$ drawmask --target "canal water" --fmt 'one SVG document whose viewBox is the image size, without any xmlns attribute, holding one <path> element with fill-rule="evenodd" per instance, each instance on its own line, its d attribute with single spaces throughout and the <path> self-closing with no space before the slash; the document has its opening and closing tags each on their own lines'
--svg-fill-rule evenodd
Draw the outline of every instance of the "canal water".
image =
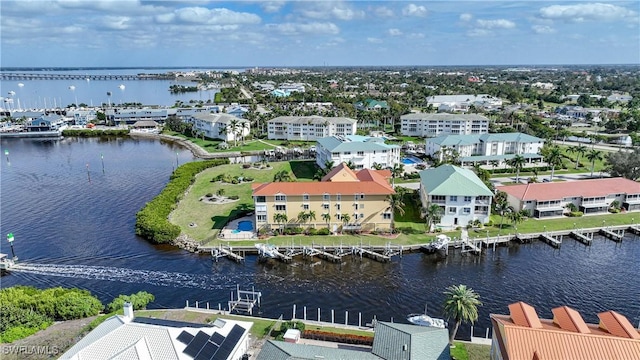
<svg viewBox="0 0 640 360">
<path fill-rule="evenodd" d="M 244 289 L 254 288 L 263 292 L 262 316 L 291 318 L 293 305 L 297 305 L 297 317 L 303 317 L 302 309 L 306 305 L 308 317 L 315 319 L 319 307 L 323 321 L 329 321 L 331 310 L 335 310 L 335 322 L 344 322 L 345 311 L 349 311 L 349 322 L 356 325 L 359 311 L 364 322 L 369 322 L 374 315 L 380 320 L 404 321 L 406 314 L 423 311 L 426 303 L 429 315 L 440 316 L 445 287 L 454 284 L 465 284 L 478 291 L 483 302 L 476 327 L 479 336 L 490 326 L 489 313 L 508 313 L 507 304 L 521 300 L 534 306 L 542 317 L 551 318 L 552 307 L 568 305 L 581 312 L 586 321 L 597 322 L 597 313 L 611 309 L 620 312 L 637 325 L 640 320 L 640 239 L 628 234 L 621 244 L 598 237 L 590 248 L 567 238 L 558 251 L 543 243 L 510 246 L 486 251 L 482 256 L 464 255 L 454 251 L 445 259 L 419 253 L 407 254 L 386 264 L 364 259 L 350 259 L 341 265 L 319 261 L 284 264 L 273 261 L 262 263 L 250 255 L 244 265 L 222 259 L 215 264 L 206 254 L 193 254 L 168 246 L 152 245 L 134 234 L 135 212 L 162 190 L 175 166 L 194 159 L 188 151 L 172 144 L 150 139 L 88 139 L 66 138 L 61 140 L 2 139 L 2 150 L 9 150 L 9 156 L 1 158 L 1 233 L 14 233 L 16 254 L 20 257 L 19 269 L 1 278 L 1 286 L 30 285 L 39 287 L 72 286 L 89 290 L 106 303 L 118 295 L 145 290 L 156 295 L 152 308 L 184 307 L 185 302 L 225 306 L 237 284 Z M 0 246 L 0 252 L 11 253 L 4 237 Z M 460 329 L 460 337 L 469 337 L 469 326 Z"/>
</svg>

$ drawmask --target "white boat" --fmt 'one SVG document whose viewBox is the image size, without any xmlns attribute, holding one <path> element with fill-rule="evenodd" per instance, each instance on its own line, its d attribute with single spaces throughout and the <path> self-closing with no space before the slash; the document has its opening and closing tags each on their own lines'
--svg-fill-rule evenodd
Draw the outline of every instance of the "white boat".
<svg viewBox="0 0 640 360">
<path fill-rule="evenodd" d="M 437 318 L 433 318 L 425 314 L 411 314 L 407 317 L 407 321 L 415 325 L 430 327 L 442 328 L 446 328 L 447 324 L 445 320 Z"/>
<path fill-rule="evenodd" d="M 278 250 L 279 250 L 277 246 L 269 244 L 265 244 L 257 243 L 259 244 L 255 244 L 255 246 L 258 250 L 258 252 L 259 256 L 263 257 L 272 258 L 277 258 L 279 254 Z"/>
<path fill-rule="evenodd" d="M 436 251 L 445 250 L 448 245 L 450 241 L 450 237 L 447 236 L 443 234 L 439 234 L 434 241 L 424 246 L 423 247 L 424 250 L 429 251 Z"/>
<path fill-rule="evenodd" d="M 15 265 L 15 263 L 13 259 L 9 258 L 7 254 L 1 254 L 0 252 L 0 271 L 4 272 L 8 271 L 11 267 Z"/>
</svg>

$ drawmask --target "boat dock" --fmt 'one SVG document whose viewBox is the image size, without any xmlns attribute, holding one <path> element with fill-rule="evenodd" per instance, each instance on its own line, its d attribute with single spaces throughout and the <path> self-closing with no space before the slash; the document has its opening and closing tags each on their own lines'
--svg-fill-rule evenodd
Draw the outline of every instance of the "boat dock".
<svg viewBox="0 0 640 360">
<path fill-rule="evenodd" d="M 543 234 L 540 234 L 540 240 L 541 240 L 554 247 L 554 248 L 558 248 L 561 246 L 562 242 L 562 235 L 556 236 L 558 235 L 550 235 L 547 233 Z"/>
<path fill-rule="evenodd" d="M 253 310 L 257 305 L 258 309 L 261 305 L 261 292 L 257 291 L 253 288 L 249 291 L 241 290 L 239 289 L 239 285 L 237 285 L 236 292 L 236 298 L 234 301 L 234 292 L 231 292 L 231 299 L 228 304 L 229 313 L 235 312 L 247 313 L 251 315 L 253 314 Z"/>
<path fill-rule="evenodd" d="M 233 248 L 231 247 L 225 247 L 221 245 L 217 248 L 215 248 L 211 249 L 211 253 L 213 260 L 217 262 L 219 258 L 224 257 L 226 257 L 234 261 L 239 263 L 244 261 L 245 260 L 244 256 L 242 256 L 233 252 Z"/>
<path fill-rule="evenodd" d="M 608 238 L 616 242 L 621 242 L 624 236 L 624 229 L 617 229 L 613 230 L 610 228 L 603 228 L 599 230 L 599 233 Z"/>
<path fill-rule="evenodd" d="M 630 232 L 636 235 L 640 235 L 640 226 L 636 225 L 633 225 L 628 228 L 628 229 Z"/>
<path fill-rule="evenodd" d="M 325 251 L 324 246 L 321 250 L 314 247 L 306 247 L 306 245 L 303 249 L 303 256 L 311 258 L 317 256 L 320 258 L 333 262 L 341 262 L 343 254 L 337 250 L 335 254 Z"/>
<path fill-rule="evenodd" d="M 571 237 L 585 245 L 590 246 L 593 240 L 593 232 L 583 232 L 583 230 L 575 230 L 570 233 Z"/>
</svg>

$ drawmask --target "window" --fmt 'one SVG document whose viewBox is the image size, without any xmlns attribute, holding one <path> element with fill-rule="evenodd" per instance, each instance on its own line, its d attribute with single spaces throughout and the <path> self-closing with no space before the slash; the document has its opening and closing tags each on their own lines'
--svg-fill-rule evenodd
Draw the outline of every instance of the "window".
<svg viewBox="0 0 640 360">
<path fill-rule="evenodd" d="M 464 199 L 465 202 L 470 202 L 472 199 L 472 197 L 470 196 L 465 196 Z"/>
<path fill-rule="evenodd" d="M 469 207 L 465 207 L 464 209 L 463 207 L 463 213 L 466 214 L 470 214 L 471 210 Z"/>
<path fill-rule="evenodd" d="M 341 218 L 341 214 L 337 214 L 335 215 L 336 219 L 336 220 L 340 220 Z"/>
<path fill-rule="evenodd" d="M 267 216 L 265 215 L 257 215 L 257 221 L 260 222 L 266 222 L 267 218 L 266 220 Z"/>
<path fill-rule="evenodd" d="M 329 201 L 330 199 L 330 195 L 325 193 L 323 196 L 323 200 L 325 201 Z"/>
<path fill-rule="evenodd" d="M 358 151 L 357 154 L 359 156 L 364 156 L 364 151 Z"/>
<path fill-rule="evenodd" d="M 383 213 L 383 219 L 388 220 L 392 219 L 391 218 L 391 213 Z"/>
<path fill-rule="evenodd" d="M 303 204 L 303 210 L 309 210 L 309 205 L 307 204 Z"/>
<path fill-rule="evenodd" d="M 360 213 L 359 215 L 359 219 L 364 219 L 364 217 L 365 217 L 363 213 Z"/>
<path fill-rule="evenodd" d="M 284 195 L 276 195 L 275 197 L 275 201 L 286 201 L 286 196 Z"/>
<path fill-rule="evenodd" d="M 341 210 L 341 205 L 340 204 L 336 204 L 336 208 L 338 211 Z"/>
<path fill-rule="evenodd" d="M 286 205 L 275 205 L 276 211 L 286 211 Z"/>
<path fill-rule="evenodd" d="M 256 202 L 261 203 L 267 202 L 266 201 L 266 197 L 264 196 L 256 196 Z"/>
<path fill-rule="evenodd" d="M 449 206 L 448 211 L 451 214 L 455 214 L 456 212 L 456 208 L 454 207 L 450 207 Z"/>
<path fill-rule="evenodd" d="M 457 202 L 457 196 L 450 196 L 450 201 L 453 202 Z"/>
<path fill-rule="evenodd" d="M 323 209 L 325 210 L 329 210 L 329 204 L 323 204 Z"/>
<path fill-rule="evenodd" d="M 309 195 L 307 194 L 303 194 L 303 201 L 309 201 Z"/>
<path fill-rule="evenodd" d="M 336 197 L 336 201 L 341 201 L 341 194 L 337 194 Z"/>
</svg>

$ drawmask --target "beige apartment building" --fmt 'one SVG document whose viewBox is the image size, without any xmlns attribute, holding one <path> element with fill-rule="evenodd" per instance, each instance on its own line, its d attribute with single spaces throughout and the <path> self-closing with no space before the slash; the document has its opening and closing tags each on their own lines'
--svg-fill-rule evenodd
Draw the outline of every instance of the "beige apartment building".
<svg viewBox="0 0 640 360">
<path fill-rule="evenodd" d="M 355 172 L 342 163 L 336 167 L 319 182 L 272 182 L 253 185 L 253 195 L 255 206 L 255 219 L 256 229 L 282 229 L 286 227 L 302 227 L 329 228 L 331 232 L 387 230 L 391 229 L 393 214 L 388 201 L 388 196 L 395 193 L 388 180 L 391 176 L 390 170 L 377 170 L 365 169 Z"/>
</svg>

